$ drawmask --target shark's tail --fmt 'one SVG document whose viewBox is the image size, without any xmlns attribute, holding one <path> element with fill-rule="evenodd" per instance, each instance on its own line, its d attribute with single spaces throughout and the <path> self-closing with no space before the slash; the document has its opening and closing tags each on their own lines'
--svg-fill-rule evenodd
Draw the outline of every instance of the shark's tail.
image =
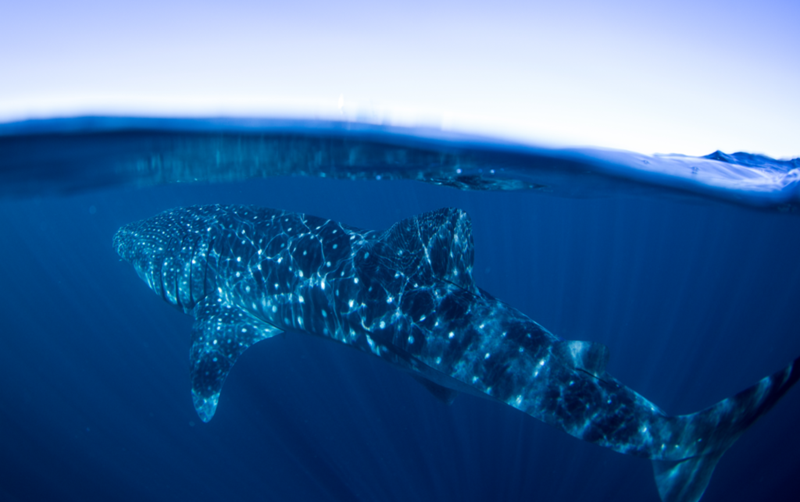
<svg viewBox="0 0 800 502">
<path fill-rule="evenodd" d="M 655 479 L 662 502 L 697 502 L 702 496 L 718 461 L 728 448 L 737 440 L 739 436 L 761 416 L 771 409 L 777 402 L 800 378 L 800 357 L 787 367 L 761 380 L 753 386 L 698 413 L 674 417 L 671 445 L 664 445 L 664 449 L 673 448 L 681 452 L 677 455 L 670 455 L 668 450 L 665 454 L 666 458 L 678 456 L 680 460 L 652 460 Z"/>
</svg>

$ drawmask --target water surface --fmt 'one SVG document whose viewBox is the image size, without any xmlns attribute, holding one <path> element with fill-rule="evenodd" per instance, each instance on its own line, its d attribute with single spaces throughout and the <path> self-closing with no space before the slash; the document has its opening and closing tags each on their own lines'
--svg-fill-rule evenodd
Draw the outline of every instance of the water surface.
<svg viewBox="0 0 800 502">
<path fill-rule="evenodd" d="M 643 155 L 594 149 L 557 150 L 447 133 L 331 123 L 159 120 L 94 118 L 0 125 L 0 316 L 0 432 L 2 436 L 0 498 L 10 500 L 361 500 L 658 501 L 649 462 L 586 444 L 502 405 L 464 395 L 446 407 L 410 378 L 379 361 L 330 343 L 291 332 L 256 345 L 243 355 L 227 380 L 215 419 L 201 424 L 190 403 L 188 358 L 191 318 L 164 304 L 113 251 L 110 240 L 120 226 L 170 208 L 193 204 L 252 204 L 320 215 L 363 228 L 383 229 L 402 218 L 449 205 L 464 209 L 473 217 L 476 283 L 564 338 L 602 342 L 610 348 L 609 372 L 671 414 L 695 412 L 748 386 L 800 355 L 798 331 L 800 220 L 797 214 L 797 162 L 717 153 L 706 158 Z M 794 389 L 721 459 L 703 501 L 794 500 L 798 489 L 800 396 Z"/>
</svg>

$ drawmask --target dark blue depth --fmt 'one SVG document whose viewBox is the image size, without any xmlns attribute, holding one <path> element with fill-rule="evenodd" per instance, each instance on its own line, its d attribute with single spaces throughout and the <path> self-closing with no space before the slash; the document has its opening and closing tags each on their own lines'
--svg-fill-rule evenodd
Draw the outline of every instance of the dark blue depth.
<svg viewBox="0 0 800 502">
<path fill-rule="evenodd" d="M 239 184 L 191 185 L 95 191 L 76 196 L 0 201 L 0 382 L 0 500 L 154 500 L 407 501 L 411 500 L 604 501 L 658 501 L 649 462 L 582 443 L 507 407 L 463 395 L 446 407 L 408 376 L 358 352 L 293 332 L 259 343 L 242 356 L 226 382 L 217 414 L 210 424 L 201 424 L 190 402 L 188 353 L 191 319 L 158 299 L 113 251 L 110 239 L 120 226 L 173 207 L 209 203 L 252 204 L 314 214 L 364 228 L 382 229 L 407 216 L 446 206 L 461 207 L 471 215 L 475 234 L 475 282 L 563 338 L 603 342 L 611 350 L 610 373 L 672 414 L 695 412 L 748 386 L 800 355 L 798 324 L 800 297 L 800 219 L 795 215 L 762 212 L 713 202 L 624 197 L 563 200 L 530 192 L 468 192 L 407 181 L 339 181 L 309 178 L 276 178 Z M 800 392 L 794 390 L 735 444 L 718 465 L 703 501 L 794 500 L 798 489 Z"/>
</svg>

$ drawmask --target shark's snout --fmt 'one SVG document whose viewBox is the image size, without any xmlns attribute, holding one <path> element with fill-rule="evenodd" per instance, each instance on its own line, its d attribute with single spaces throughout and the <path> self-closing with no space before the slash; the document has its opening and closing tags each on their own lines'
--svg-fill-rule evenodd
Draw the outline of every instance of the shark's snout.
<svg viewBox="0 0 800 502">
<path fill-rule="evenodd" d="M 116 253 L 122 258 L 127 260 L 128 259 L 125 254 L 125 248 L 124 244 L 127 232 L 126 227 L 122 227 L 114 234 L 112 242 L 112 246 Z"/>
<path fill-rule="evenodd" d="M 142 253 L 138 248 L 141 240 L 137 232 L 134 224 L 129 224 L 120 228 L 115 234 L 112 241 L 112 246 L 119 257 L 135 265 L 136 256 Z"/>
</svg>

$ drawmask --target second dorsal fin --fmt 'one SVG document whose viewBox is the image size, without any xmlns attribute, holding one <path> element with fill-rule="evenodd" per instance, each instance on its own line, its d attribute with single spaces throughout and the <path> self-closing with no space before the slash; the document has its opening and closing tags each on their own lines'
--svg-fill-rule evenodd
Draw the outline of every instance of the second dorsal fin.
<svg viewBox="0 0 800 502">
<path fill-rule="evenodd" d="M 569 340 L 563 340 L 556 343 L 552 351 L 566 363 L 571 365 L 577 369 L 582 370 L 599 378 L 605 373 L 605 369 L 609 358 L 609 352 L 607 347 L 601 343 L 593 342 Z"/>
</svg>

